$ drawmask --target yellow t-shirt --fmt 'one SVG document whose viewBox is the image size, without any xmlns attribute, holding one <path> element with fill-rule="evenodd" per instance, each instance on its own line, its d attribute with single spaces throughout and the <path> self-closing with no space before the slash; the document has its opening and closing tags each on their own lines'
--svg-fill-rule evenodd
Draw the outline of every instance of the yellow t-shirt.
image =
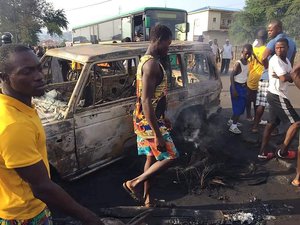
<svg viewBox="0 0 300 225">
<path fill-rule="evenodd" d="M 39 117 L 35 109 L 30 107 L 15 99 L 0 93 L 0 218 L 9 220 L 16 219 L 20 219 L 20 220 L 33 218 L 41 212 L 46 206 L 42 201 L 34 197 L 29 184 L 20 178 L 20 177 L 14 169 L 32 165 L 42 160 L 46 167 L 50 176 L 49 169 L 49 165 L 47 157 L 46 144 L 46 138 L 44 130 Z"/>
<path fill-rule="evenodd" d="M 250 89 L 255 90 L 257 90 L 259 81 L 264 70 L 264 67 L 252 56 L 250 61 L 249 64 L 249 75 L 247 81 L 247 85 Z M 266 48 L 266 46 L 261 46 L 259 47 L 255 47 L 253 48 L 253 52 L 256 56 L 259 61 L 262 62 L 262 55 L 264 51 Z"/>
</svg>

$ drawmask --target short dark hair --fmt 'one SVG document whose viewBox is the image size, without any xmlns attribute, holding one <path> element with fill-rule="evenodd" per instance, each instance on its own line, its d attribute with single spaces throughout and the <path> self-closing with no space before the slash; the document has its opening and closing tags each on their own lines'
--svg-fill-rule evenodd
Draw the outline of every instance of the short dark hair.
<svg viewBox="0 0 300 225">
<path fill-rule="evenodd" d="M 253 52 L 253 48 L 251 44 L 246 44 L 243 46 L 243 50 L 246 49 L 251 52 Z"/>
<path fill-rule="evenodd" d="M 32 51 L 31 49 L 24 45 L 18 44 L 5 44 L 7 45 L 2 45 L 0 48 L 0 74 L 2 79 L 4 74 L 9 74 L 12 70 L 13 68 L 11 67 L 9 59 L 10 55 L 11 54 L 23 52 L 28 51 Z"/>
<path fill-rule="evenodd" d="M 260 40 L 266 41 L 268 37 L 268 33 L 266 29 L 264 28 L 259 28 L 257 32 L 257 39 L 262 39 Z"/>
<path fill-rule="evenodd" d="M 277 40 L 276 43 L 280 43 L 278 42 L 282 43 L 286 43 L 286 44 L 289 48 L 289 44 L 288 39 L 284 38 L 281 38 Z"/>
<path fill-rule="evenodd" d="M 159 24 L 157 25 L 151 29 L 150 36 L 150 41 L 153 42 L 158 41 L 171 40 L 172 38 L 172 33 L 170 29 L 166 26 L 161 24 Z"/>
<path fill-rule="evenodd" d="M 283 28 L 282 22 L 281 21 L 277 19 L 272 19 L 274 20 L 271 20 L 270 24 L 277 26 L 281 31 Z"/>
</svg>

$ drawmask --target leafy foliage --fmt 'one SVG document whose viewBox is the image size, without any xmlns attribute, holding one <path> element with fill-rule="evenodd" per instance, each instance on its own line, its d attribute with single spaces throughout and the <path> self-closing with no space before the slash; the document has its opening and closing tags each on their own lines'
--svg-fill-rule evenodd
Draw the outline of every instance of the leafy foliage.
<svg viewBox="0 0 300 225">
<path fill-rule="evenodd" d="M 55 10 L 52 4 L 48 3 L 44 0 L 0 0 L 0 33 L 7 32 L 11 32 L 14 37 L 13 42 L 20 42 L 30 44 L 36 44 L 38 41 L 38 34 L 44 26 L 47 28 L 50 35 L 56 34 L 61 35 L 62 33 L 62 29 L 67 29 L 68 22 L 66 18 L 64 10 Z"/>
<path fill-rule="evenodd" d="M 268 22 L 274 19 L 278 19 L 282 21 L 284 28 L 284 32 L 288 33 L 292 37 L 299 40 L 300 34 L 300 0 L 246 0 L 246 5 L 243 11 L 239 12 L 234 15 L 234 19 L 229 31 L 232 38 L 236 43 L 242 43 L 251 42 L 255 39 L 255 35 L 257 30 L 262 27 L 266 27 Z"/>
</svg>

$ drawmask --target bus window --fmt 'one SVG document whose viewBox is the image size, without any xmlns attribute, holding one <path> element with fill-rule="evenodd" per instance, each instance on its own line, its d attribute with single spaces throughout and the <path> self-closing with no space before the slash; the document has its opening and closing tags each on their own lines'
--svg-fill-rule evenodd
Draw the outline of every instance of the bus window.
<svg viewBox="0 0 300 225">
<path fill-rule="evenodd" d="M 133 36 L 132 35 L 131 30 L 131 18 L 129 17 L 126 17 L 122 18 L 122 23 L 121 21 L 122 29 L 122 38 L 129 37 Z"/>
<path fill-rule="evenodd" d="M 150 18 L 150 26 L 153 27 L 157 24 L 159 23 L 167 26 L 170 28 L 174 40 L 186 40 L 187 29 L 181 24 L 186 24 L 187 22 L 187 13 L 184 11 L 175 11 L 168 10 L 170 11 L 158 10 L 147 10 L 146 13 L 147 18 Z"/>
<path fill-rule="evenodd" d="M 136 15 L 133 20 L 134 24 L 134 41 L 140 42 L 138 41 L 144 41 L 144 35 L 143 28 L 144 30 L 143 21 L 144 23 L 143 19 L 143 16 L 141 15 Z"/>
</svg>

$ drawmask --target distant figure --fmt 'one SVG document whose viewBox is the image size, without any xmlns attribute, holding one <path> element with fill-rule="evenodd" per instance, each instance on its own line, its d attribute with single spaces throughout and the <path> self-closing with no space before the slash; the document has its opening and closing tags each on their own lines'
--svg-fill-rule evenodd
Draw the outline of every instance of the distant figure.
<svg viewBox="0 0 300 225">
<path fill-rule="evenodd" d="M 275 156 L 274 152 L 268 152 L 266 148 L 268 144 L 272 131 L 282 122 L 286 122 L 292 125 L 300 120 L 299 116 L 291 104 L 288 98 L 288 82 L 293 82 L 293 81 L 290 75 L 292 68 L 291 64 L 287 56 L 289 45 L 289 41 L 285 38 L 281 38 L 276 41 L 275 46 L 275 52 L 276 54 L 272 56 L 268 63 L 269 82 L 269 86 L 267 96 L 267 100 L 270 106 L 269 112 L 270 118 L 270 122 L 266 126 L 264 132 L 260 150 L 258 157 L 260 159 L 267 160 L 272 158 Z M 288 147 L 290 142 L 289 141 L 275 150 L 278 157 L 288 159 L 292 159 L 296 157 L 295 151 L 288 151 Z M 286 140 L 292 140 L 292 133 L 286 132 Z"/>
<path fill-rule="evenodd" d="M 45 52 L 44 51 L 43 47 L 39 46 L 37 46 L 36 51 L 37 52 L 35 52 L 38 58 L 41 59 Z"/>
<path fill-rule="evenodd" d="M 218 63 L 220 62 L 220 52 L 218 44 L 217 39 L 214 39 L 214 40 L 211 46 L 213 53 L 215 56 L 215 62 Z"/>
<path fill-rule="evenodd" d="M 203 35 L 199 35 L 198 40 L 198 42 L 204 42 L 204 36 Z"/>
<path fill-rule="evenodd" d="M 204 59 L 202 55 L 200 54 L 195 54 L 195 71 L 198 75 L 200 71 L 199 72 L 199 67 L 200 67 L 202 72 L 204 73 Z M 201 35 L 198 38 L 198 42 L 202 42 L 204 41 L 204 37 L 205 36 Z"/>
<path fill-rule="evenodd" d="M 174 144 L 169 131 L 171 127 L 170 121 L 165 117 L 167 88 L 167 75 L 160 61 L 160 58 L 167 56 L 169 47 L 172 39 L 172 34 L 170 29 L 163 25 L 158 24 L 151 30 L 150 37 L 150 44 L 145 54 L 140 60 L 136 76 L 137 96 L 136 105 L 133 118 L 134 128 L 137 138 L 138 155 L 146 155 L 146 160 L 143 173 L 136 177 L 123 183 L 123 187 L 130 195 L 133 198 L 144 202 L 145 207 L 151 207 L 155 204 L 150 194 L 150 179 L 168 167 L 179 155 L 179 154 Z M 137 195 L 139 186 L 144 185 L 144 194 L 142 198 Z"/>
<path fill-rule="evenodd" d="M 233 53 L 232 46 L 229 41 L 229 39 L 226 39 L 226 41 L 221 52 L 222 54 L 221 72 L 221 73 L 225 72 L 223 73 L 227 74 L 229 70 L 230 62 L 233 58 Z"/>
<path fill-rule="evenodd" d="M 248 60 L 251 56 L 253 51 L 252 49 L 252 45 L 251 44 L 247 44 L 243 46 L 242 54 L 242 58 L 236 62 L 233 68 L 232 74 L 230 76 L 231 85 L 230 88 L 230 93 L 231 97 L 233 114 L 229 121 L 227 123 L 228 126 L 230 126 L 229 131 L 235 134 L 240 134 L 242 133 L 240 129 L 238 127 L 238 122 L 240 115 L 244 114 L 246 103 L 246 85 L 248 74 Z"/>
</svg>

